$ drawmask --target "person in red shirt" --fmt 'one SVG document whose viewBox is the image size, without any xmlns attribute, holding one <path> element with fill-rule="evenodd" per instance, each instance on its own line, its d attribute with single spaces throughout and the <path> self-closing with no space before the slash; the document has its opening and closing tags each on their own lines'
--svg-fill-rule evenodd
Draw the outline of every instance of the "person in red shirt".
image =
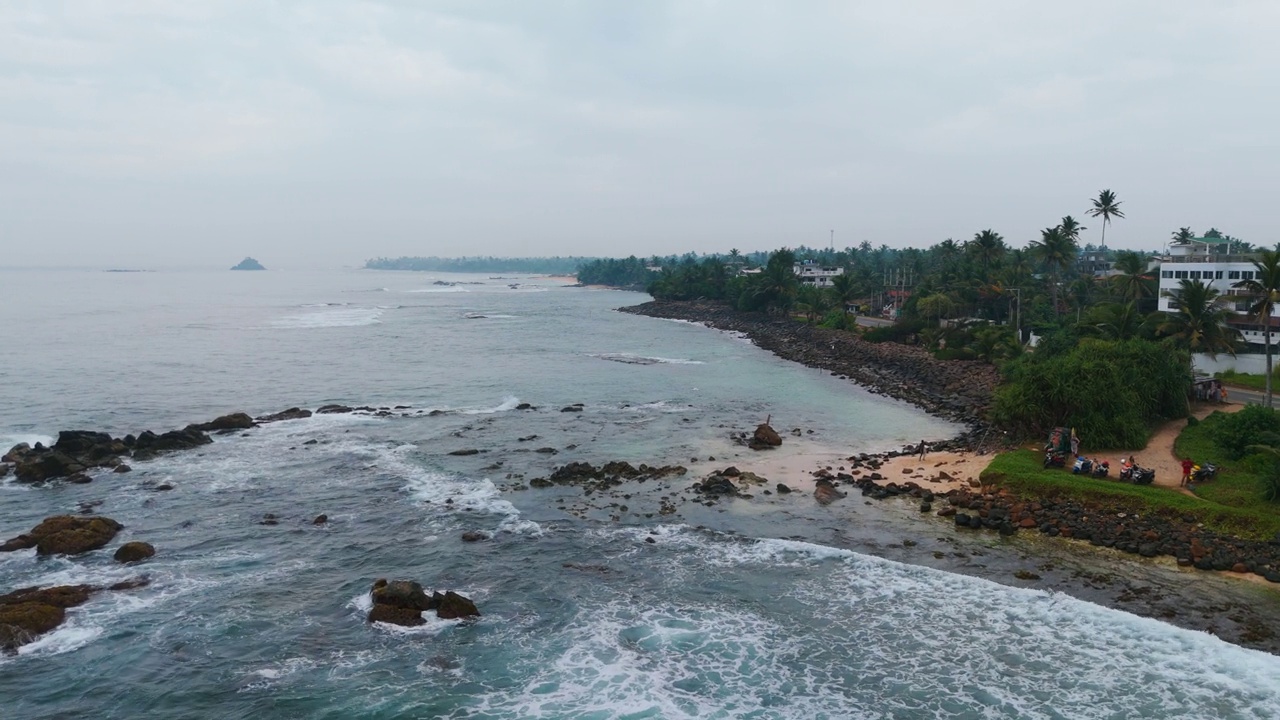
<svg viewBox="0 0 1280 720">
<path fill-rule="evenodd" d="M 1184 458 L 1181 462 L 1183 475 L 1179 486 L 1185 486 L 1189 484 L 1191 474 L 1194 464 L 1192 460 L 1188 458 Z"/>
</svg>

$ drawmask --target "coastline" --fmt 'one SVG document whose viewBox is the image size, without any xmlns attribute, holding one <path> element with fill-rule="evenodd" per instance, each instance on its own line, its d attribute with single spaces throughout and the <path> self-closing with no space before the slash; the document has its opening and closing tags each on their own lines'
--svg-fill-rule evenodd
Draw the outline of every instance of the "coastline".
<svg viewBox="0 0 1280 720">
<path fill-rule="evenodd" d="M 737 311 L 722 304 L 704 301 L 652 301 L 618 309 L 621 312 L 661 319 L 688 321 L 719 330 L 741 333 L 758 346 L 782 358 L 850 380 L 870 391 L 910 403 L 931 414 L 966 425 L 970 430 L 949 441 L 929 444 L 931 449 L 986 450 L 998 446 L 997 439 L 983 417 L 1000 376 L 993 366 L 975 361 L 938 361 L 923 349 L 891 343 L 876 344 L 864 341 L 850 333 L 798 323 L 789 318 Z"/>
<path fill-rule="evenodd" d="M 878 501 L 900 496 L 920 505 L 920 515 L 934 518 L 929 531 L 944 529 L 958 537 L 996 536 L 992 540 L 1029 543 L 1045 554 L 1077 553 L 1100 565 L 1102 571 L 1057 579 L 1055 589 L 1110 607 L 1211 633 L 1233 643 L 1280 655 L 1276 619 L 1253 614 L 1247 603 L 1225 603 L 1232 611 L 1230 619 L 1215 616 L 1213 603 L 1207 603 L 1197 618 L 1185 610 L 1199 604 L 1190 595 L 1219 593 L 1216 581 L 1271 598 L 1269 610 L 1280 611 L 1276 589 L 1280 559 L 1274 544 L 1218 535 L 1185 518 L 1141 518 L 1091 503 L 1044 498 L 1039 502 L 1015 497 L 981 478 L 997 446 L 988 440 L 992 433 L 981 417 L 995 385 L 994 368 L 985 373 L 972 363 L 941 363 L 914 347 L 870 344 L 853 336 L 774 317 L 739 312 L 715 303 L 654 301 L 618 310 L 638 315 L 691 322 L 722 331 L 738 332 L 779 357 L 837 374 L 876 392 L 915 404 L 927 412 L 965 423 L 971 429 L 948 441 L 930 443 L 923 462 L 910 448 L 880 454 L 847 456 L 832 452 L 788 453 L 785 460 L 770 458 L 767 452 L 741 461 L 743 469 L 787 484 L 796 492 L 815 493 L 822 482 Z M 1169 583 L 1153 593 L 1160 581 L 1112 592 L 1094 581 L 1134 562 L 1153 568 Z M 1173 434 L 1162 429 L 1140 453 L 1163 465 L 1170 461 Z M 1016 577 L 1037 586 L 1043 573 L 1028 571 Z M 1005 585 L 1027 585 L 987 573 L 974 573 Z M 986 528 L 999 533 L 964 532 Z M 922 536 L 908 543 L 913 547 L 926 539 Z"/>
</svg>

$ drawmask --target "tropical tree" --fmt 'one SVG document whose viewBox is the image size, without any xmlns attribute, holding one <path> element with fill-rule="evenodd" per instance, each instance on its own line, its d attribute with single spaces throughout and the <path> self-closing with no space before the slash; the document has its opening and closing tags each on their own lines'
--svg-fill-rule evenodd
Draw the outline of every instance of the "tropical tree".
<svg viewBox="0 0 1280 720">
<path fill-rule="evenodd" d="M 1139 337 L 1147 326 L 1147 318 L 1138 312 L 1135 303 L 1102 303 L 1092 306 L 1081 321 L 1079 328 L 1081 333 L 1099 337 L 1110 340 L 1127 340 Z"/>
<path fill-rule="evenodd" d="M 965 244 L 965 249 L 977 259 L 982 266 L 985 280 L 991 264 L 999 260 L 1005 252 L 1006 248 L 1003 237 L 989 228 L 975 234 L 973 239 Z"/>
<path fill-rule="evenodd" d="M 1122 300 L 1137 303 L 1143 299 L 1154 296 L 1154 277 L 1146 273 L 1147 262 L 1141 254 L 1133 251 L 1122 251 L 1117 254 L 1113 268 L 1120 273 L 1111 277 L 1111 282 L 1117 294 Z"/>
<path fill-rule="evenodd" d="M 1267 408 L 1273 406 L 1272 370 L 1273 356 L 1271 341 L 1271 319 L 1276 306 L 1280 299 L 1280 246 L 1275 250 L 1263 250 L 1253 262 L 1255 269 L 1254 278 L 1235 282 L 1232 287 L 1244 290 L 1254 298 L 1248 312 L 1263 325 L 1266 365 L 1265 388 Z"/>
<path fill-rule="evenodd" d="M 1239 334 L 1227 324 L 1229 312 L 1218 305 L 1219 292 L 1200 280 L 1183 279 L 1179 281 L 1179 287 L 1166 293 L 1169 298 L 1172 313 L 1168 313 L 1156 330 L 1162 335 L 1172 337 L 1182 347 L 1186 348 L 1193 354 L 1199 352 L 1214 357 L 1222 351 L 1234 356 L 1234 350 Z"/>
<path fill-rule="evenodd" d="M 858 298 L 859 285 L 856 276 L 847 271 L 832 278 L 832 295 L 840 307 L 843 313 L 847 314 L 849 304 Z"/>
<path fill-rule="evenodd" d="M 1062 233 L 1078 245 L 1080 233 L 1087 229 L 1076 220 L 1071 215 L 1063 217 L 1059 227 Z"/>
<path fill-rule="evenodd" d="M 1094 217 L 1101 217 L 1104 222 L 1101 245 L 1105 249 L 1105 230 L 1113 218 L 1125 218 L 1124 213 L 1118 208 L 1122 203 L 1116 200 L 1116 194 L 1108 188 L 1100 192 L 1098 198 L 1093 200 L 1093 208 L 1086 213 Z"/>
<path fill-rule="evenodd" d="M 938 292 L 919 298 L 916 304 L 916 312 L 921 316 L 932 321 L 935 326 L 940 319 L 948 317 L 954 312 L 956 305 L 953 299 L 945 293 Z"/>
<path fill-rule="evenodd" d="M 785 311 L 790 307 L 796 295 L 798 283 L 794 269 L 796 254 L 789 249 L 784 248 L 773 253 L 769 258 L 765 268 L 759 275 L 754 290 L 755 297 L 763 303 L 767 311 L 776 308 Z"/>
<path fill-rule="evenodd" d="M 1063 233 L 1059 226 L 1042 230 L 1042 240 L 1032 243 L 1031 249 L 1036 258 L 1045 266 L 1049 276 L 1054 316 L 1059 313 L 1059 275 L 1071 266 L 1077 255 L 1077 245 Z"/>
<path fill-rule="evenodd" d="M 1172 240 L 1174 243 L 1183 244 L 1189 243 L 1195 236 L 1190 227 L 1181 227 L 1172 234 Z"/>
</svg>

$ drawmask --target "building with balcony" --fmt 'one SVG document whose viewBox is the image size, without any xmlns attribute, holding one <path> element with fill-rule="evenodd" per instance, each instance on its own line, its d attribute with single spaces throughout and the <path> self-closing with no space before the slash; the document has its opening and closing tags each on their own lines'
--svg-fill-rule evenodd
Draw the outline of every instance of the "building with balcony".
<svg viewBox="0 0 1280 720">
<path fill-rule="evenodd" d="M 1189 242 L 1170 245 L 1168 254 L 1160 260 L 1158 310 L 1172 312 L 1169 294 L 1177 290 L 1181 280 L 1199 280 L 1219 292 L 1219 304 L 1234 313 L 1229 324 L 1238 331 L 1246 343 L 1260 346 L 1264 344 L 1264 326 L 1260 319 L 1249 315 L 1248 310 L 1253 298 L 1245 291 L 1231 287 L 1237 282 L 1254 278 L 1256 270 L 1253 261 L 1257 255 L 1232 253 L 1234 240 L 1218 238 L 1194 238 Z M 1280 307 L 1268 318 L 1274 344 L 1277 340 L 1277 334 L 1280 330 Z"/>
<path fill-rule="evenodd" d="M 802 263 L 797 263 L 794 267 L 795 274 L 800 282 L 804 284 L 824 288 L 833 286 L 832 278 L 845 274 L 843 267 L 822 266 L 809 261 Z"/>
</svg>

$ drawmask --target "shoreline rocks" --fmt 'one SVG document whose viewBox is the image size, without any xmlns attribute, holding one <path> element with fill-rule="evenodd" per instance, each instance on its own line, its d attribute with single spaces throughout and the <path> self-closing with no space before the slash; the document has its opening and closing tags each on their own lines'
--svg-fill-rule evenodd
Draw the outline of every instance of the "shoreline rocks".
<svg viewBox="0 0 1280 720">
<path fill-rule="evenodd" d="M 409 627 L 423 625 L 426 621 L 422 616 L 422 612 L 434 610 L 440 619 L 454 619 L 481 616 L 480 612 L 469 598 L 451 591 L 442 592 L 436 591 L 430 596 L 426 595 L 422 585 L 414 581 L 377 579 L 371 589 L 372 605 L 367 622 L 384 622 Z"/>
<path fill-rule="evenodd" d="M 0 596 L 0 651 L 9 653 L 16 652 L 17 648 L 34 640 L 39 636 L 56 628 L 65 620 L 65 609 L 86 603 L 92 594 L 105 590 L 119 591 L 143 587 L 149 584 L 149 578 L 142 576 L 131 580 L 120 582 L 106 588 L 90 585 L 56 586 L 44 588 L 34 587 L 22 588 Z"/>
<path fill-rule="evenodd" d="M 65 554 L 69 555 L 78 554 L 100 548 L 109 543 L 124 526 L 113 519 L 101 516 L 83 516 L 61 515 L 48 517 L 28 532 L 12 538 L 0 545 L 0 552 L 9 552 L 35 547 L 38 555 Z"/>
<path fill-rule="evenodd" d="M 719 330 L 742 333 L 760 347 L 786 359 L 849 379 L 873 392 L 909 402 L 931 414 L 968 425 L 975 440 L 988 429 L 984 417 L 999 379 L 998 371 L 991 365 L 977 361 L 940 361 L 922 348 L 892 343 L 869 343 L 852 333 L 803 324 L 785 317 L 738 311 L 724 304 L 708 301 L 652 301 L 635 306 L 619 308 L 621 312 L 652 317 L 697 322 Z"/>
</svg>

